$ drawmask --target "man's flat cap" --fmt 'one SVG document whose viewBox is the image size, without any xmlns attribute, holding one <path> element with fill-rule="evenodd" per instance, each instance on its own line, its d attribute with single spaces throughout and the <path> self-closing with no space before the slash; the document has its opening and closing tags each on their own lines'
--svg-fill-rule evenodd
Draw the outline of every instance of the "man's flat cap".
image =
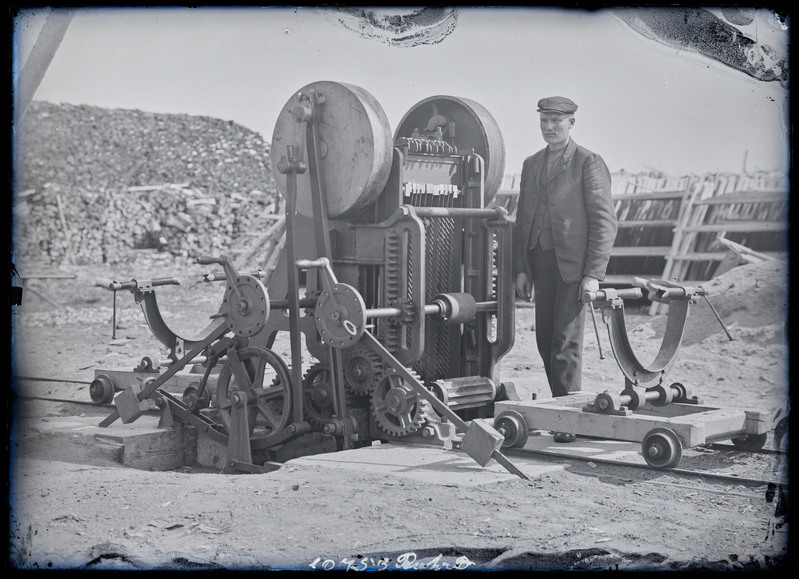
<svg viewBox="0 0 799 579">
<path fill-rule="evenodd" d="M 537 112 L 542 113 L 574 114 L 578 107 L 574 102 L 567 98 L 558 96 L 544 98 L 538 101 L 538 107 Z"/>
</svg>

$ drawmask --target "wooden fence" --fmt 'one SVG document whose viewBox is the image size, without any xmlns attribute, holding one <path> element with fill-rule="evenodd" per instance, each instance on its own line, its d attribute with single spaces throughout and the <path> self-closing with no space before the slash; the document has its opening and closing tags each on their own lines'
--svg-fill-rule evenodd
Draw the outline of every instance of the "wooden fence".
<svg viewBox="0 0 799 579">
<path fill-rule="evenodd" d="M 787 250 L 788 190 L 787 176 L 773 173 L 743 174 L 712 174 L 700 176 L 666 177 L 650 173 L 634 174 L 620 172 L 613 175 L 612 193 L 619 224 L 619 229 L 609 265 L 606 284 L 629 284 L 633 277 L 646 277 L 678 281 L 704 281 L 710 279 L 721 262 L 728 254 L 727 247 L 718 243 L 719 239 L 726 239 L 765 255 L 774 256 L 785 255 Z M 519 174 L 506 177 L 494 201 L 515 215 Z"/>
<path fill-rule="evenodd" d="M 729 245 L 747 248 L 759 255 L 774 257 L 787 254 L 788 186 L 787 176 L 768 173 L 745 174 L 711 174 L 703 176 L 666 177 L 650 173 L 633 174 L 620 172 L 613 175 L 612 193 L 619 224 L 619 228 L 608 268 L 605 284 L 620 286 L 631 284 L 634 276 L 675 281 L 705 281 L 711 278 L 721 263 L 730 253 Z M 263 228 L 256 228 L 241 238 L 231 251 L 241 267 L 260 267 L 266 269 L 266 282 L 270 278 L 285 244 L 285 217 L 282 204 L 276 212 L 264 216 Z M 519 175 L 507 175 L 493 203 L 504 207 L 515 216 Z"/>
</svg>

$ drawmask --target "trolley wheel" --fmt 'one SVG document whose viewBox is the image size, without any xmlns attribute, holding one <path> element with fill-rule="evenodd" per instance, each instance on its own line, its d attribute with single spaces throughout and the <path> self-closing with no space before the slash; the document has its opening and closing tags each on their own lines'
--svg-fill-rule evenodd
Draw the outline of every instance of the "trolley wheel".
<svg viewBox="0 0 799 579">
<path fill-rule="evenodd" d="M 756 452 L 763 448 L 767 439 L 767 433 L 760 434 L 749 434 L 742 438 L 736 438 L 732 439 L 733 446 L 739 450 L 749 452 Z"/>
<path fill-rule="evenodd" d="M 502 448 L 521 448 L 526 444 L 529 434 L 529 430 L 526 422 L 523 416 L 517 411 L 508 410 L 497 416 L 494 421 L 494 428 L 504 436 L 504 440 L 502 444 Z"/>
<path fill-rule="evenodd" d="M 642 444 L 643 454 L 644 458 L 649 465 L 658 468 L 672 468 L 678 465 L 682 456 L 682 444 L 679 438 L 674 431 L 666 428 L 655 428 L 647 433 Z"/>
<path fill-rule="evenodd" d="M 106 374 L 99 374 L 91 383 L 89 387 L 89 393 L 92 401 L 96 404 L 107 404 L 113 401 L 115 390 L 113 382 Z"/>
</svg>

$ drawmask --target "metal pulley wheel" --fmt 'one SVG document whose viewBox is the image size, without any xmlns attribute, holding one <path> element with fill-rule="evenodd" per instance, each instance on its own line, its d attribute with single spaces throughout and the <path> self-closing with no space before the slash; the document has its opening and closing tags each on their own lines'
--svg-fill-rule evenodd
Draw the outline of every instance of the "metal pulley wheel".
<svg viewBox="0 0 799 579">
<path fill-rule="evenodd" d="M 247 347 L 237 351 L 235 356 L 228 355 L 228 360 L 219 373 L 216 390 L 216 405 L 223 423 L 228 432 L 232 432 L 234 427 L 232 423 L 235 413 L 231 410 L 234 405 L 247 404 L 248 426 L 252 435 L 256 424 L 270 433 L 274 433 L 286 427 L 291 419 L 291 385 L 289 371 L 282 359 L 271 350 L 255 347 Z M 243 384 L 239 382 L 238 377 L 242 377 Z M 270 387 L 263 387 L 268 382 Z"/>
<path fill-rule="evenodd" d="M 411 137 L 416 128 L 421 135 L 432 135 L 440 127 L 443 140 L 456 146 L 459 152 L 471 149 L 485 160 L 484 178 L 484 192 L 486 205 L 492 200 L 499 188 L 504 177 L 505 163 L 505 147 L 500 129 L 492 115 L 481 105 L 469 99 L 450 96 L 434 96 L 423 100 L 413 106 L 400 122 L 394 136 L 395 141 L 402 137 Z"/>
<path fill-rule="evenodd" d="M 90 384 L 89 389 L 90 399 L 96 404 L 107 404 L 113 402 L 115 391 L 114 381 L 108 376 L 104 374 L 98 374 Z"/>
<path fill-rule="evenodd" d="M 264 327 L 269 314 L 270 304 L 266 288 L 257 278 L 243 273 L 234 280 L 229 280 L 223 299 L 222 311 L 226 314 L 229 329 L 237 335 L 249 337 L 253 336 L 260 332 Z"/>
<path fill-rule="evenodd" d="M 318 143 L 319 175 L 329 217 L 336 218 L 355 213 L 374 202 L 386 186 L 391 167 L 393 150 L 390 126 L 385 113 L 375 98 L 363 88 L 348 84 L 326 81 L 318 81 L 305 86 L 291 97 L 280 113 L 273 132 L 271 156 L 272 170 L 279 191 L 285 197 L 287 193 L 286 176 L 278 171 L 278 164 L 290 145 L 297 147 L 302 161 L 310 163 L 306 139 L 306 125 L 315 122 Z M 313 217 L 311 178 L 311 166 L 297 176 L 297 212 L 306 217 Z M 318 96 L 312 107 L 318 111 L 318 120 L 302 119 L 309 109 L 309 99 L 313 99 Z"/>
<path fill-rule="evenodd" d="M 336 348 L 343 348 L 353 345 L 362 337 L 366 323 L 366 309 L 363 299 L 358 291 L 350 285 L 341 283 L 336 283 L 331 285 L 329 290 L 323 291 L 317 302 L 314 315 L 321 342 Z"/>
</svg>

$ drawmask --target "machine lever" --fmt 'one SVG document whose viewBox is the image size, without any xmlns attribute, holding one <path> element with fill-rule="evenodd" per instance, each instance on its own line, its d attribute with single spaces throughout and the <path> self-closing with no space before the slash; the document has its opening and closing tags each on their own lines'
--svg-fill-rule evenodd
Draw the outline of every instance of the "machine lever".
<svg viewBox="0 0 799 579">
<path fill-rule="evenodd" d="M 714 315 L 720 324 L 725 333 L 730 341 L 733 341 L 733 337 L 728 330 L 726 326 L 715 308 L 710 301 L 708 295 L 705 293 L 703 296 L 705 300 L 710 307 Z"/>
<path fill-rule="evenodd" d="M 592 303 L 587 303 L 590 311 L 593 324 L 597 340 L 597 345 L 598 347 L 600 360 L 604 360 L 605 358 L 602 347 L 600 338 L 600 334 L 598 328 L 594 308 Z"/>
</svg>

